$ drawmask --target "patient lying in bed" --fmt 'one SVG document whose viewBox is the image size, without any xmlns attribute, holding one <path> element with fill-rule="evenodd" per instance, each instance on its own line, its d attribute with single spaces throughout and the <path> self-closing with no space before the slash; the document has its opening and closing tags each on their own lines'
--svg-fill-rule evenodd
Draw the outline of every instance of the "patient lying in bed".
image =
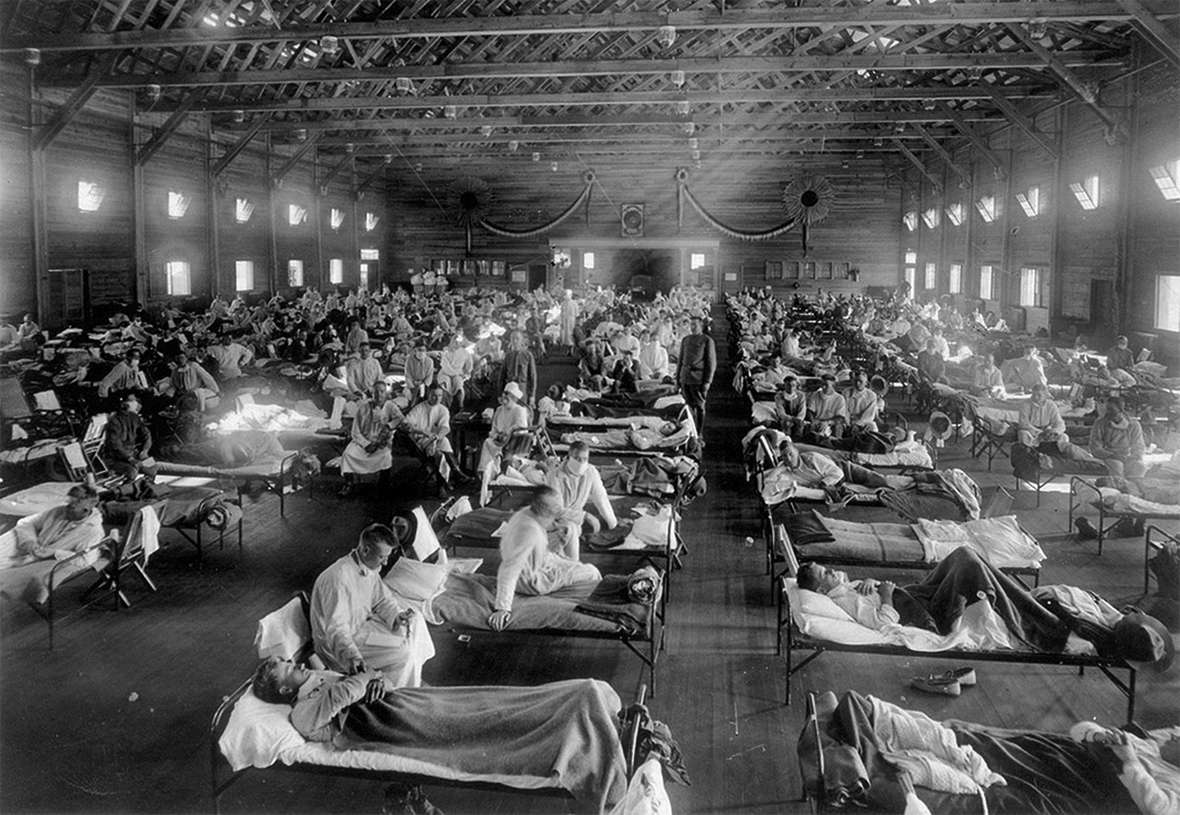
<svg viewBox="0 0 1180 815">
<path fill-rule="evenodd" d="M 802 564 L 797 575 L 798 588 L 823 593 L 860 624 L 875 631 L 900 624 L 948 635 L 967 608 L 981 600 L 987 603 L 1004 629 L 991 632 L 996 645 L 1054 652 L 1064 651 L 1071 632 L 1092 642 L 1100 654 L 1159 669 L 1169 667 L 1173 654 L 1172 640 L 1161 623 L 1139 612 L 1124 615 L 1086 591 L 1069 587 L 1042 586 L 1032 592 L 991 565 L 970 548 L 960 546 L 919 582 L 899 588 L 891 582 L 871 579 L 850 581 L 845 573 L 814 563 Z"/>
<path fill-rule="evenodd" d="M 532 687 L 473 687 L 391 688 L 379 673 L 369 672 L 346 677 L 333 672 L 308 670 L 275 656 L 261 663 L 251 684 L 255 695 L 265 702 L 293 705 L 289 718 L 297 731 L 309 741 L 329 742 L 339 749 L 395 752 L 399 755 L 472 774 L 556 777 L 584 811 L 605 811 L 622 797 L 627 782 L 624 756 L 618 729 L 619 698 L 609 685 L 595 680 L 573 680 Z"/>
</svg>

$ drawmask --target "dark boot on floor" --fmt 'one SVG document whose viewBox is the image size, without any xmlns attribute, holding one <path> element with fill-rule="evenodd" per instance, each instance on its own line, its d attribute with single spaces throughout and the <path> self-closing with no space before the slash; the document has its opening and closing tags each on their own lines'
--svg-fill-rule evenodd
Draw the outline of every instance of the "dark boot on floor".
<svg viewBox="0 0 1180 815">
<path fill-rule="evenodd" d="M 1077 531 L 1077 536 L 1078 540 L 1095 540 L 1098 536 L 1098 532 L 1089 521 L 1089 520 L 1083 517 L 1076 518 L 1074 524 Z"/>
</svg>

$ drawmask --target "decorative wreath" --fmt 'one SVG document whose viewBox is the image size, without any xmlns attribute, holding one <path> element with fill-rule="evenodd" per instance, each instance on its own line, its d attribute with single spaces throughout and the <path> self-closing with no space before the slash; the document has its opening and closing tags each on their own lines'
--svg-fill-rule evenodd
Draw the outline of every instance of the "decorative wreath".
<svg viewBox="0 0 1180 815">
<path fill-rule="evenodd" d="M 485 217 L 494 200 L 494 195 L 487 183 L 478 177 L 464 177 L 452 183 L 448 189 L 448 208 L 454 215 L 456 222 L 461 225 L 472 226 L 479 224 Z"/>
<path fill-rule="evenodd" d="M 803 174 L 790 181 L 784 186 L 783 193 L 784 208 L 788 216 L 798 220 L 806 226 L 818 223 L 828 216 L 835 194 L 832 185 L 825 177 Z"/>
</svg>

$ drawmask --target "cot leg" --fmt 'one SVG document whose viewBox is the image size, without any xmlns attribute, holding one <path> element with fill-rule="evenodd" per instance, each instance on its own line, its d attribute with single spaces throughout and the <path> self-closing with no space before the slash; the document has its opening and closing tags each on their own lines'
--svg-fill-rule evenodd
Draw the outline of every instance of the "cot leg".
<svg viewBox="0 0 1180 815">
<path fill-rule="evenodd" d="M 1084 665 L 1080 665 L 1078 671 L 1078 675 L 1080 676 L 1084 676 L 1085 667 Z"/>
<path fill-rule="evenodd" d="M 1128 689 L 1127 694 L 1128 699 L 1127 708 L 1127 725 L 1130 726 L 1134 721 L 1134 717 L 1136 697 L 1136 686 L 1137 672 L 1134 668 L 1129 671 Z"/>
<path fill-rule="evenodd" d="M 1106 530 L 1105 519 L 1105 514 L 1103 505 L 1099 501 L 1098 535 L 1097 539 L 1098 553 L 1100 555 L 1102 554 L 1103 544 Z"/>
</svg>

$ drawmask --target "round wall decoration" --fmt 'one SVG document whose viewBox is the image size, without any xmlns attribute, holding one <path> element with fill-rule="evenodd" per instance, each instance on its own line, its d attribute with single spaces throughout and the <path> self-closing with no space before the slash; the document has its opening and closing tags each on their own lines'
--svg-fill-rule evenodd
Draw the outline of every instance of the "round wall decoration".
<svg viewBox="0 0 1180 815">
<path fill-rule="evenodd" d="M 783 202 L 787 214 L 807 225 L 812 225 L 820 222 L 828 215 L 835 195 L 832 185 L 825 177 L 808 174 L 803 174 L 788 182 L 783 188 Z"/>
</svg>

